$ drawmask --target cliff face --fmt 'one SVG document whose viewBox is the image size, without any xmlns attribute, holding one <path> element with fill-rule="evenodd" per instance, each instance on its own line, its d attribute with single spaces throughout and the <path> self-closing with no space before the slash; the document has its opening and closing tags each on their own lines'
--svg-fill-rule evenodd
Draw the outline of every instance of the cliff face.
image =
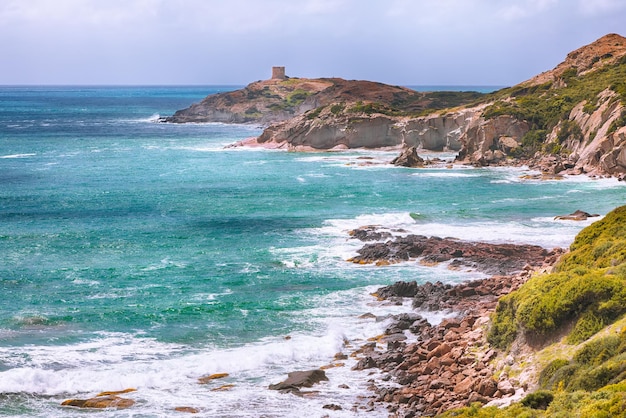
<svg viewBox="0 0 626 418">
<path fill-rule="evenodd" d="M 563 173 L 617 176 L 623 178 L 626 174 L 626 39 L 618 35 L 610 34 L 588 45 L 570 53 L 563 62 L 553 69 L 516 86 L 494 93 L 481 114 L 479 125 L 498 125 L 498 119 L 506 117 L 511 128 L 515 127 L 510 135 L 502 134 L 491 135 L 493 142 L 469 126 L 460 140 L 464 144 L 457 160 L 480 165 L 497 163 L 514 164 L 525 164 L 551 174 Z"/>
<path fill-rule="evenodd" d="M 515 86 L 486 95 L 476 93 L 438 92 L 423 93 L 400 87 L 365 81 L 351 81 L 339 79 L 277 79 L 255 82 L 240 90 L 213 95 L 165 119 L 168 123 L 196 122 L 259 123 L 268 126 L 262 135 L 242 144 L 299 150 L 358 148 L 413 147 L 430 150 L 459 150 L 457 162 L 478 165 L 527 165 L 551 174 L 557 173 L 626 176 L 626 38 L 612 33 L 570 53 L 563 62 L 553 69 Z"/>
<path fill-rule="evenodd" d="M 551 174 L 565 173 L 572 174 L 609 175 L 623 177 L 626 173 L 626 39 L 612 33 L 571 53 L 555 68 L 518 85 L 484 96 L 475 106 L 441 110 L 425 116 L 398 113 L 376 101 L 358 105 L 353 102 L 334 101 L 284 122 L 270 127 L 256 140 L 257 144 L 298 150 L 344 148 L 415 147 L 430 150 L 459 150 L 457 162 L 476 165 L 527 165 Z"/>
<path fill-rule="evenodd" d="M 442 116 L 437 114 L 416 118 L 391 116 L 378 113 L 369 114 L 345 109 L 345 104 L 336 104 L 328 108 L 323 109 L 314 118 L 309 114 L 302 115 L 285 122 L 269 126 L 256 141 L 261 144 L 274 144 L 278 147 L 294 149 L 369 148 L 396 147 L 415 147 L 432 150 L 461 150 L 460 138 L 469 120 L 476 119 L 476 111 L 472 109 L 452 113 Z M 333 109 L 342 108 L 341 112 L 333 113 Z"/>
</svg>

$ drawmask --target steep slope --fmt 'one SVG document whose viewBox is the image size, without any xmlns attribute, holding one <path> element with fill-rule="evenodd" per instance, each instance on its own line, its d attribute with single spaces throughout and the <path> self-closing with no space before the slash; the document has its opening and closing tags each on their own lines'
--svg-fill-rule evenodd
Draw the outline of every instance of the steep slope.
<svg viewBox="0 0 626 418">
<path fill-rule="evenodd" d="M 213 95 L 165 119 L 168 123 L 196 122 L 259 123 L 268 126 L 261 136 L 235 145 L 253 145 L 294 150 L 305 150 L 350 148 L 414 147 L 431 150 L 458 150 L 457 162 L 476 165 L 527 165 L 552 175 L 560 173 L 626 177 L 626 39 L 616 34 L 609 34 L 568 54 L 563 62 L 554 68 L 517 85 L 486 95 L 468 92 L 435 92 L 423 93 L 400 87 L 365 81 L 351 81 L 334 78 L 309 79 L 289 78 L 255 82 L 240 90 Z"/>
<path fill-rule="evenodd" d="M 521 402 L 502 409 L 491 407 L 482 408 L 478 405 L 448 412 L 443 417 L 513 417 L 517 416 L 540 417 L 569 416 L 598 417 L 626 417 L 626 287 L 626 206 L 621 206 L 580 232 L 566 255 L 562 256 L 552 272 L 532 277 L 517 290 L 500 299 L 489 330 L 488 340 L 493 346 L 507 351 L 500 365 L 503 372 L 531 391 Z"/>
<path fill-rule="evenodd" d="M 623 176 L 626 172 L 626 39 L 618 35 L 610 34 L 569 54 L 565 61 L 552 70 L 541 74 L 521 84 L 495 93 L 489 98 L 490 103 L 481 114 L 481 124 L 505 115 L 527 123 L 528 129 L 522 136 L 516 139 L 517 145 L 506 152 L 507 161 L 489 159 L 489 153 L 499 149 L 498 143 L 488 141 L 468 129 L 460 139 L 463 144 L 458 160 L 482 165 L 501 162 L 508 164 L 526 164 L 555 174 L 563 171 L 572 174 L 590 174 Z"/>
</svg>

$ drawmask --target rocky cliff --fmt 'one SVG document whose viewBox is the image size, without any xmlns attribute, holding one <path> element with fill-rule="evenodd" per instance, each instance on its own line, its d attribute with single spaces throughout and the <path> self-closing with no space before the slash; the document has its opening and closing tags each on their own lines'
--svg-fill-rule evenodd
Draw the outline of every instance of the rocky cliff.
<svg viewBox="0 0 626 418">
<path fill-rule="evenodd" d="M 254 82 L 239 90 L 211 95 L 185 109 L 177 111 L 173 116 L 164 118 L 160 121 L 175 123 L 200 122 L 247 123 L 257 123 L 264 125 L 287 120 L 310 111 L 309 116 L 318 114 L 324 108 L 334 103 L 360 104 L 362 108 L 356 113 L 367 113 L 378 112 L 398 114 L 418 114 L 426 109 L 453 106 L 467 103 L 481 96 L 477 93 L 467 92 L 418 92 L 407 88 L 369 81 L 328 78 L 309 79 L 303 78 L 286 78 L 282 79 L 272 79 Z"/>
<path fill-rule="evenodd" d="M 552 174 L 556 173 L 625 176 L 626 169 L 626 38 L 611 33 L 569 54 L 563 62 L 553 69 L 518 85 L 492 94 L 478 120 L 478 124 L 489 129 L 505 116 L 509 122 L 518 126 L 514 135 L 490 136 L 483 137 L 480 128 L 477 132 L 469 125 L 460 139 L 463 144 L 458 160 L 474 164 L 525 164 Z"/>
<path fill-rule="evenodd" d="M 322 79 L 287 78 L 255 82 L 240 90 L 213 95 L 164 120 L 170 122 L 206 122 L 259 123 L 267 126 L 261 136 L 234 145 L 253 145 L 294 150 L 407 147 L 430 150 L 458 150 L 457 162 L 476 165 L 527 165 L 552 175 L 562 173 L 626 177 L 626 39 L 616 34 L 609 34 L 588 45 L 571 52 L 561 64 L 522 83 L 487 95 L 456 92 L 417 92 L 406 88 L 365 81 L 349 81 L 336 78 Z"/>
</svg>

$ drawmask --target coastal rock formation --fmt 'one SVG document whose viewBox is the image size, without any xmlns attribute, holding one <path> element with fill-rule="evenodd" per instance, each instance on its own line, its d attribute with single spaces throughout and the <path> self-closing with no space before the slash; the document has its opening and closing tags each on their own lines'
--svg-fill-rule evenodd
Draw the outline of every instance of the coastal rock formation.
<svg viewBox="0 0 626 418">
<path fill-rule="evenodd" d="M 369 81 L 355 80 L 346 80 L 338 78 L 319 78 L 315 79 L 282 77 L 253 82 L 242 89 L 210 95 L 186 109 L 178 110 L 174 115 L 161 119 L 162 122 L 180 123 L 197 122 L 252 123 L 265 125 L 290 119 L 309 111 L 334 104 L 348 104 L 358 106 L 366 113 L 383 109 L 406 112 L 419 112 L 425 109 L 446 105 L 451 106 L 468 102 L 481 95 L 477 93 L 467 93 L 447 92 L 439 94 L 419 92 L 407 88 Z M 376 103 L 375 108 L 371 107 L 371 103 Z"/>
<path fill-rule="evenodd" d="M 419 156 L 416 147 L 409 147 L 404 149 L 400 155 L 394 159 L 391 163 L 397 166 L 410 167 L 424 167 L 425 163 L 424 159 Z"/>
<path fill-rule="evenodd" d="M 526 271 L 521 275 L 490 278 L 453 286 L 439 283 L 419 285 L 400 282 L 378 290 L 377 295 L 385 298 L 412 297 L 414 308 L 424 311 L 449 309 L 455 313 L 437 325 L 432 325 L 416 314 L 403 314 L 396 317 L 385 333 L 395 333 L 405 329 L 415 334 L 417 341 L 410 343 L 403 342 L 389 343 L 384 351 L 370 350 L 357 364 L 356 370 L 378 368 L 399 386 L 378 386 L 375 390 L 377 401 L 385 403 L 394 416 L 432 416 L 447 410 L 468 405 L 474 402 L 486 403 L 491 400 L 509 396 L 515 393 L 516 382 L 511 382 L 504 373 L 498 380 L 494 379 L 495 369 L 492 361 L 499 354 L 487 345 L 484 333 L 489 314 L 495 307 L 499 296 L 519 287 L 526 279 L 530 272 Z M 408 297 L 404 291 L 410 286 L 416 294 Z M 459 296 L 468 294 L 477 289 L 481 289 L 480 294 L 475 293 L 471 296 Z M 406 318 L 413 321 L 408 327 Z M 394 292 L 398 289 L 403 290 L 399 295 Z M 436 300 L 435 304 L 422 302 Z"/>
<path fill-rule="evenodd" d="M 163 120 L 176 123 L 193 122 L 259 123 L 267 127 L 259 137 L 239 142 L 233 146 L 259 146 L 299 151 L 362 148 L 412 148 L 437 151 L 448 150 L 458 151 L 457 162 L 479 166 L 496 165 L 523 165 L 550 174 L 583 174 L 626 178 L 626 85 L 623 80 L 626 69 L 626 39 L 616 34 L 609 34 L 588 45 L 571 52 L 561 64 L 522 83 L 487 95 L 469 92 L 417 92 L 406 88 L 365 81 L 344 80 L 337 78 L 303 79 L 282 77 L 253 83 L 237 91 L 215 94 Z"/>
<path fill-rule="evenodd" d="M 328 381 L 326 374 L 322 369 L 315 369 L 314 370 L 302 371 L 296 371 L 288 373 L 288 377 L 285 381 L 275 384 L 270 385 L 268 389 L 299 394 L 301 388 L 306 387 L 310 387 L 322 381 Z"/>
<path fill-rule="evenodd" d="M 597 214 L 590 214 L 586 212 L 580 210 L 576 210 L 576 211 L 568 215 L 560 215 L 555 217 L 554 219 L 557 220 L 572 220 L 579 221 L 586 220 L 590 217 L 597 217 L 601 215 Z"/>
<path fill-rule="evenodd" d="M 626 175 L 626 87 L 623 81 L 626 68 L 626 39 L 616 34 L 609 34 L 568 54 L 565 60 L 556 67 L 516 86 L 503 90 L 489 103 L 480 116 L 481 123 L 489 123 L 505 116 L 513 129 L 513 136 L 498 132 L 491 141 L 486 141 L 479 131 L 474 131 L 468 126 L 460 140 L 464 144 L 456 160 L 476 165 L 497 164 L 525 165 L 549 174 L 579 174 L 616 176 L 621 179 Z"/>
<path fill-rule="evenodd" d="M 355 263 L 384 265 L 419 258 L 423 264 L 435 264 L 443 262 L 450 262 L 450 267 L 474 269 L 489 274 L 511 274 L 522 270 L 527 266 L 536 266 L 542 264 L 544 259 L 550 256 L 550 252 L 539 246 L 531 245 L 497 244 L 478 242 L 470 242 L 448 238 L 430 237 L 419 235 L 407 235 L 383 242 L 368 243 L 357 251 L 358 255 L 348 260 Z"/>
<path fill-rule="evenodd" d="M 87 399 L 72 399 L 64 401 L 61 405 L 64 406 L 69 406 L 81 408 L 90 408 L 101 409 L 108 408 L 125 409 L 135 405 L 135 400 L 123 398 L 115 395 L 105 395 Z"/>
<path fill-rule="evenodd" d="M 497 373 L 495 360 L 502 355 L 486 342 L 486 327 L 500 297 L 518 289 L 532 274 L 535 269 L 529 266 L 518 274 L 492 277 L 454 285 L 435 283 L 398 282 L 380 289 L 374 294 L 380 299 L 390 300 L 411 298 L 413 308 L 421 312 L 430 311 L 449 312 L 449 316 L 436 325 L 432 325 L 420 315 L 414 312 L 396 315 L 384 334 L 394 336 L 404 332 L 414 333 L 417 341 L 409 343 L 401 339 L 391 339 L 383 350 L 372 348 L 364 351 L 354 370 L 378 368 L 386 375 L 381 380 L 397 383 L 393 386 L 381 384 L 375 387 L 377 401 L 384 403 L 394 417 L 431 416 L 476 402 L 484 404 L 495 399 L 509 399 L 526 389 L 517 379 L 510 378 L 506 373 Z M 545 269 L 554 264 L 563 250 L 556 249 L 535 259 L 535 268 Z"/>
</svg>

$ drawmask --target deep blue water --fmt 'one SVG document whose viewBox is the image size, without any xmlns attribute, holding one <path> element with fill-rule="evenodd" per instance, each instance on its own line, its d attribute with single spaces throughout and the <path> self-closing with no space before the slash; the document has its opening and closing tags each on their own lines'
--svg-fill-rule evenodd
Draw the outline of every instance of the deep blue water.
<svg viewBox="0 0 626 418">
<path fill-rule="evenodd" d="M 476 273 L 424 267 L 412 262 L 381 268 L 354 265 L 345 261 L 361 246 L 347 235 L 351 228 L 372 224 L 423 234 L 503 242 L 536 243 L 547 247 L 566 246 L 586 223 L 556 222 L 552 217 L 579 209 L 604 214 L 624 201 L 623 183 L 575 178 L 546 182 L 521 180 L 521 169 L 474 169 L 460 166 L 415 170 L 389 166 L 394 152 L 359 151 L 303 154 L 253 149 L 224 149 L 225 145 L 262 132 L 257 126 L 213 124 L 178 125 L 155 123 L 158 116 L 168 115 L 210 94 L 235 87 L 0 87 L 0 416 L 84 416 L 81 412 L 59 407 L 64 398 L 93 396 L 101 391 L 135 387 L 138 405 L 128 411 L 103 411 L 105 416 L 169 416 L 175 406 L 195 406 L 209 416 L 297 416 L 303 407 L 323 415 L 322 405 L 330 399 L 347 407 L 335 416 L 354 416 L 349 407 L 368 380 L 347 368 L 329 370 L 332 383 L 322 388 L 324 399 L 306 399 L 269 392 L 266 385 L 282 380 L 289 370 L 316 367 L 331 362 L 334 354 L 380 331 L 382 324 L 357 319 L 367 311 L 383 313 L 405 308 L 380 306 L 367 294 L 378 286 L 401 280 L 441 280 L 453 282 L 480 276 Z M 213 392 L 196 382 L 198 376 L 228 371 L 231 391 Z M 350 391 L 336 389 L 341 382 L 349 382 Z M 452 160 L 454 154 L 440 154 L 441 158 Z"/>
</svg>

